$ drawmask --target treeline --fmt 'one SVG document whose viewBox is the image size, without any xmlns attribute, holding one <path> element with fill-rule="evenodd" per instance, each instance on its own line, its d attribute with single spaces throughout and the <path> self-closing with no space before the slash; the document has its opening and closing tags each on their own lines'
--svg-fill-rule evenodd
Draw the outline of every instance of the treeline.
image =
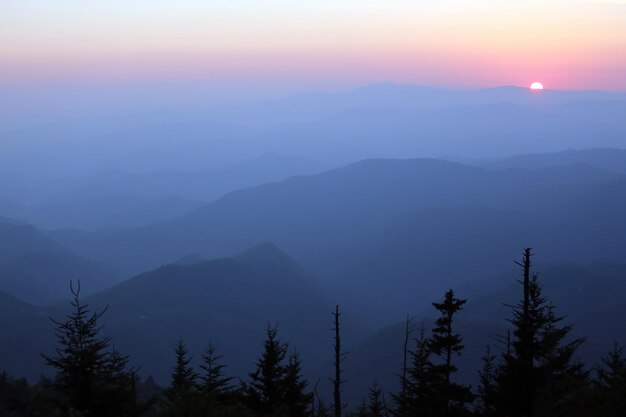
<svg viewBox="0 0 626 417">
<path fill-rule="evenodd" d="M 439 316 L 429 331 L 420 325 L 416 341 L 411 341 L 412 322 L 407 318 L 403 366 L 399 371 L 400 391 L 388 395 L 376 383 L 372 386 L 359 407 L 348 408 L 341 400 L 343 353 L 341 349 L 340 316 L 339 307 L 333 313 L 335 338 L 333 392 L 320 395 L 302 375 L 300 356 L 280 340 L 277 327 L 267 326 L 262 352 L 255 367 L 242 382 L 226 375 L 225 366 L 215 348 L 210 343 L 202 356 L 202 364 L 198 370 L 191 366 L 191 358 L 182 339 L 177 343 L 169 388 L 161 389 L 150 379 L 142 380 L 137 376 L 138 369 L 129 368 L 129 358 L 116 350 L 109 338 L 102 336 L 98 321 L 106 310 L 93 313 L 79 301 L 80 288 L 71 288 L 74 298 L 73 311 L 65 321 L 54 321 L 58 343 L 56 352 L 42 357 L 57 373 L 55 379 L 44 379 L 31 386 L 23 379 L 17 380 L 0 373 L 0 416 L 66 416 L 85 417 L 142 416 L 343 417 L 458 417 L 467 416 L 502 417 L 585 416 L 612 417 L 626 415 L 626 359 L 622 348 L 616 345 L 597 366 L 589 369 L 575 357 L 584 339 L 570 337 L 572 327 L 566 324 L 549 300 L 543 296 L 539 277 L 532 270 L 530 249 L 526 249 L 519 265 L 522 269 L 520 302 L 510 307 L 509 332 L 501 337 L 502 343 L 497 352 L 487 346 L 476 387 L 458 383 L 454 378 L 458 370 L 455 361 L 464 352 L 463 337 L 455 330 L 456 319 L 467 300 L 457 298 L 453 290 L 447 291 L 441 301 L 432 304 Z M 322 400 L 326 397 L 333 398 L 328 405 Z"/>
</svg>

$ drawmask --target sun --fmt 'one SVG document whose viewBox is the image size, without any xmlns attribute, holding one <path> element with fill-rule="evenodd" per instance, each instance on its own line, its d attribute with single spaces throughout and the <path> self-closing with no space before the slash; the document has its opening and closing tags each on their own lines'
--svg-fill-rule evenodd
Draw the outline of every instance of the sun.
<svg viewBox="0 0 626 417">
<path fill-rule="evenodd" d="M 543 90 L 544 88 L 543 84 L 539 82 L 534 82 L 530 85 L 530 89 L 533 90 Z"/>
</svg>

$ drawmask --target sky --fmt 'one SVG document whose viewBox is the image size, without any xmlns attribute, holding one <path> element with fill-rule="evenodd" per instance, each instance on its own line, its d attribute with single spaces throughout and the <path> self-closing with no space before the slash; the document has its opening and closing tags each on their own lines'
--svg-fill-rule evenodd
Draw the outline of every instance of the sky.
<svg viewBox="0 0 626 417">
<path fill-rule="evenodd" d="M 463 88 L 476 88 L 503 85 L 527 85 L 539 80 L 548 88 L 626 90 L 626 0 L 523 0 L 435 0 L 263 0 L 111 0 L 96 2 L 77 0 L 0 0 L 0 86 L 50 86 L 70 83 L 84 85 L 174 83 L 200 83 L 217 89 L 255 91 L 288 91 L 345 88 L 384 81 Z"/>
</svg>

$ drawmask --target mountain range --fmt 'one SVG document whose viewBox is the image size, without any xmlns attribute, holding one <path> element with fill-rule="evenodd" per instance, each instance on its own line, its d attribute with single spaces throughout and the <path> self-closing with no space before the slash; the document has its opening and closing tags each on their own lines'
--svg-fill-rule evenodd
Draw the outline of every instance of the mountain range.
<svg viewBox="0 0 626 417">
<path fill-rule="evenodd" d="M 117 348 L 131 356 L 134 365 L 140 366 L 144 375 L 152 375 L 163 384 L 167 382 L 173 358 L 173 348 L 182 337 L 197 361 L 210 342 L 214 344 L 229 362 L 229 374 L 242 376 L 251 368 L 261 347 L 266 326 L 279 326 L 281 337 L 306 358 L 304 366 L 309 375 L 320 372 L 318 366 L 325 363 L 331 353 L 319 348 L 332 338 L 328 328 L 336 301 L 320 290 L 295 262 L 271 244 L 260 244 L 235 256 L 184 265 L 170 264 L 144 273 L 83 299 L 93 312 L 108 308 L 102 320 L 106 334 L 113 337 Z M 3 337 L 0 359 L 0 367 L 12 373 L 34 378 L 48 372 L 37 354 L 51 351 L 54 344 L 54 328 L 48 317 L 61 321 L 69 309 L 69 302 L 59 302 L 43 307 L 25 303 L 1 292 L 3 306 L 0 310 L 0 333 Z M 353 341 L 370 329 L 351 314 L 345 314 L 346 339 Z M 80 290 L 89 288 L 82 281 Z"/>
<path fill-rule="evenodd" d="M 71 230 L 54 231 L 49 236 L 81 255 L 112 265 L 129 276 L 192 253 L 207 257 L 225 256 L 266 240 L 287 249 L 295 259 L 327 285 L 349 297 L 356 284 L 360 289 L 354 305 L 369 312 L 368 319 L 386 321 L 407 309 L 412 293 L 422 293 L 422 301 L 429 299 L 448 285 L 456 285 L 499 273 L 523 246 L 534 246 L 542 252 L 547 262 L 588 262 L 619 259 L 625 248 L 623 208 L 626 202 L 626 182 L 621 174 L 611 171 L 610 166 L 591 166 L 581 162 L 529 169 L 514 167 L 488 168 L 434 159 L 388 160 L 377 159 L 364 161 L 314 175 L 294 177 L 284 181 L 233 192 L 188 214 L 159 223 L 127 230 L 91 232 Z M 386 301 L 374 303 L 381 289 L 385 289 Z M 445 262 L 453 253 L 459 262 Z"/>
<path fill-rule="evenodd" d="M 407 159 L 369 159 L 337 168 L 236 190 L 185 213 L 139 227 L 47 231 L 19 220 L 1 219 L 0 226 L 0 369 L 33 379 L 46 370 L 38 355 L 54 348 L 54 328 L 48 318 L 62 319 L 68 312 L 68 280 L 80 280 L 85 302 L 95 311 L 109 306 L 103 318 L 104 330 L 143 372 L 166 384 L 173 358 L 173 347 L 182 336 L 197 363 L 204 348 L 212 341 L 224 356 L 230 376 L 245 377 L 260 352 L 265 326 L 278 324 L 281 337 L 303 356 L 305 373 L 324 390 L 331 367 L 331 313 L 337 303 L 344 311 L 345 346 L 351 352 L 346 361 L 346 397 L 355 402 L 374 378 L 388 391 L 395 389 L 400 364 L 404 317 L 409 313 L 428 326 L 434 315 L 430 304 L 451 287 L 469 300 L 458 324 L 468 347 L 460 361 L 460 380 L 472 382 L 486 343 L 498 346 L 494 336 L 506 332 L 507 307 L 519 298 L 514 265 L 524 247 L 533 246 L 547 295 L 575 326 L 575 335 L 589 336 L 580 354 L 589 364 L 605 353 L 616 334 L 625 334 L 622 321 L 626 276 L 623 255 L 626 251 L 626 152 L 616 149 L 589 149 L 460 162 L 429 158 Z"/>
<path fill-rule="evenodd" d="M 93 293 L 114 284 L 121 279 L 120 274 L 111 266 L 81 256 L 64 247 L 57 242 L 53 240 L 42 231 L 30 225 L 15 221 L 0 219 L 0 291 L 5 291 L 24 300 L 34 303 L 44 304 L 67 298 L 68 294 L 68 279 L 82 280 L 87 286 L 86 293 Z"/>
<path fill-rule="evenodd" d="M 70 111 L 60 108 L 55 116 L 46 111 L 44 117 L 33 113 L 27 126 L 7 122 L 29 118 L 28 105 L 4 109 L 7 121 L 0 129 L 4 149 L 0 156 L 0 180 L 0 196 L 16 201 L 44 192 L 47 184 L 54 182 L 71 183 L 75 179 L 113 171 L 132 174 L 161 171 L 202 171 L 240 163 L 268 153 L 297 156 L 338 166 L 368 158 L 455 157 L 459 158 L 502 157 L 522 153 L 555 151 L 567 148 L 622 147 L 625 94 L 619 92 L 546 90 L 534 93 L 525 88 L 506 86 L 492 89 L 458 90 L 386 83 L 335 93 L 314 92 L 259 102 L 229 106 L 217 106 L 199 102 L 190 107 L 172 109 L 152 108 L 153 103 L 146 103 L 128 114 L 117 111 L 120 103 L 98 104 L 97 111 L 88 106 L 72 106 Z"/>
</svg>

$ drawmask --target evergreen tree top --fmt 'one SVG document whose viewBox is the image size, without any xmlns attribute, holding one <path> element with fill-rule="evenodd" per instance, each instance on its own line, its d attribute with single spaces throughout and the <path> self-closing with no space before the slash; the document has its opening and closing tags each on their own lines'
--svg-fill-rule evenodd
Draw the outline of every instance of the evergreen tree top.
<svg viewBox="0 0 626 417">
<path fill-rule="evenodd" d="M 200 368 L 205 372 L 199 377 L 202 381 L 201 387 L 204 393 L 211 396 L 220 397 L 230 393 L 233 389 L 231 382 L 233 378 L 224 376 L 224 368 L 227 366 L 220 362 L 223 356 L 217 355 L 215 347 L 210 342 L 206 351 L 202 356 L 203 362 Z"/>
</svg>

